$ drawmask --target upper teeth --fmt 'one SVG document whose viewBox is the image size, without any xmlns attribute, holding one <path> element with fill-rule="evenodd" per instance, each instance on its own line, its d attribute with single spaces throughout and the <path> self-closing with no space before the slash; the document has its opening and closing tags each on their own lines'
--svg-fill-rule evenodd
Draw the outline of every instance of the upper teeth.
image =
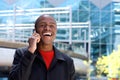
<svg viewBox="0 0 120 80">
<path fill-rule="evenodd" d="M 43 33 L 43 35 L 51 35 L 51 33 Z"/>
</svg>

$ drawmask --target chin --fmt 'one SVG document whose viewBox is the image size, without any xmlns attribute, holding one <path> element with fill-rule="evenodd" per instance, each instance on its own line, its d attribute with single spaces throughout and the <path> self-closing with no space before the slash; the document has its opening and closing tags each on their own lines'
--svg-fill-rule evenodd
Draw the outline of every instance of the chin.
<svg viewBox="0 0 120 80">
<path fill-rule="evenodd" d="M 44 44 L 48 45 L 52 45 L 53 42 L 47 41 L 43 41 Z"/>
<path fill-rule="evenodd" d="M 42 39 L 42 43 L 48 45 L 52 45 L 53 44 L 53 40 L 48 40 Z"/>
</svg>

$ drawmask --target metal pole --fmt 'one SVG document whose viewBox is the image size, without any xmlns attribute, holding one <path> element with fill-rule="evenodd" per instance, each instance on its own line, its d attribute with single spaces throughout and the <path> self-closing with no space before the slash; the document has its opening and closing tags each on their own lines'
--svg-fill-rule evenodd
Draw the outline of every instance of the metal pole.
<svg viewBox="0 0 120 80">
<path fill-rule="evenodd" d="M 70 11 L 69 17 L 70 21 L 69 19 L 70 24 L 69 33 L 69 44 L 72 45 L 72 9 L 70 5 L 69 11 Z"/>
<path fill-rule="evenodd" d="M 86 51 L 87 46 L 86 48 L 87 39 L 86 36 L 87 38 L 86 34 L 86 30 L 83 30 L 84 36 L 84 48 Z M 89 36 L 88 35 L 88 37 L 89 37 Z"/>
<path fill-rule="evenodd" d="M 12 41 L 15 41 L 15 29 L 16 17 L 16 4 L 14 7 L 14 11 L 13 15 L 14 13 L 13 18 L 13 34 Z"/>
<path fill-rule="evenodd" d="M 89 33 L 88 38 L 89 38 L 88 41 L 88 59 L 89 69 L 88 76 L 88 80 L 90 80 L 90 76 L 91 72 L 90 73 L 91 66 L 90 68 L 91 64 L 90 54 L 91 56 L 90 52 L 91 48 L 91 36 L 90 38 L 91 34 L 91 24 L 89 20 L 88 22 L 88 26 L 89 24 L 88 31 L 88 35 Z"/>
</svg>

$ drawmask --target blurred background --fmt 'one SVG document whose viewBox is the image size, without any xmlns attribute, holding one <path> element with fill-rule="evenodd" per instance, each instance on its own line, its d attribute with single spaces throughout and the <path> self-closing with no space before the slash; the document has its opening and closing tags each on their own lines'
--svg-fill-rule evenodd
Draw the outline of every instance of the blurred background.
<svg viewBox="0 0 120 80">
<path fill-rule="evenodd" d="M 0 6 L 1 4 L 0 11 L 0 80 L 7 80 L 8 75 L 13 59 L 14 52 L 16 48 L 24 46 L 28 45 L 27 44 L 28 39 L 31 35 L 33 33 L 34 25 L 35 20 L 41 15 L 43 14 L 47 14 L 51 15 L 56 19 L 57 23 L 57 27 L 58 29 L 56 38 L 54 42 L 54 44 L 57 48 L 66 53 L 73 58 L 75 66 L 76 72 L 76 80 L 106 80 L 114 78 L 119 78 L 120 76 L 120 67 L 119 62 L 120 57 L 119 52 L 120 54 L 120 48 L 118 47 L 120 44 L 120 0 L 0 0 Z M 109 64 L 111 63 L 116 63 L 114 64 Z"/>
</svg>

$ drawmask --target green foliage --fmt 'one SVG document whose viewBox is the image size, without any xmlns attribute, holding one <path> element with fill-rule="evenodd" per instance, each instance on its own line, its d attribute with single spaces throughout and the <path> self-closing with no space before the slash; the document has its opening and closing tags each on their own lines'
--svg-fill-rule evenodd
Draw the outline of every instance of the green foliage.
<svg viewBox="0 0 120 80">
<path fill-rule="evenodd" d="M 109 77 L 120 77 L 120 46 L 118 46 L 118 50 L 114 50 L 110 55 L 106 56 L 99 57 L 97 62 L 96 65 L 97 71 L 97 75 L 100 75 L 105 74 Z"/>
</svg>

